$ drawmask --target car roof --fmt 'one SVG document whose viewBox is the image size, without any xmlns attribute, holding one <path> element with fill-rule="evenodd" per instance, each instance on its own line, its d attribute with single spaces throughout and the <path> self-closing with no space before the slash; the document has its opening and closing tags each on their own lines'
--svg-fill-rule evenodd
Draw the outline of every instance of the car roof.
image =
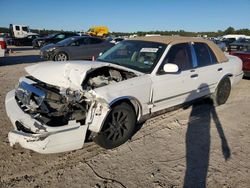
<svg viewBox="0 0 250 188">
<path fill-rule="evenodd" d="M 73 38 L 77 39 L 86 38 L 93 38 L 97 39 L 104 40 L 104 39 L 98 37 L 88 36 L 90 35 L 86 35 L 84 36 L 73 36 L 69 38 Z"/>
<path fill-rule="evenodd" d="M 198 42 L 205 43 L 212 49 L 218 61 L 218 63 L 220 63 L 228 61 L 228 59 L 218 46 L 213 42 L 202 38 L 194 37 L 190 37 L 172 36 L 150 36 L 146 37 L 137 37 L 129 39 L 127 40 L 136 40 L 141 41 L 156 42 L 161 43 L 169 45 L 170 44 L 172 45 L 180 43 Z"/>
</svg>

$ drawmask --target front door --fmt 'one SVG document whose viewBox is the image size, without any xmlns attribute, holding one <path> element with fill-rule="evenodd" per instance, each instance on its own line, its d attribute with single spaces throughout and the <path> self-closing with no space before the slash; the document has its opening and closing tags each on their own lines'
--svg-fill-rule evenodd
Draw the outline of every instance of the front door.
<svg viewBox="0 0 250 188">
<path fill-rule="evenodd" d="M 196 90 L 199 86 L 198 77 L 195 69 L 193 69 L 193 64 L 190 46 L 188 43 L 177 44 L 172 46 L 166 56 L 156 75 L 152 75 L 152 100 L 151 102 L 153 107 L 151 112 L 156 112 L 163 109 L 187 102 L 196 98 Z M 166 63 L 170 63 L 175 64 L 179 67 L 179 71 L 176 73 L 166 73 L 163 71 L 163 67 Z"/>
</svg>

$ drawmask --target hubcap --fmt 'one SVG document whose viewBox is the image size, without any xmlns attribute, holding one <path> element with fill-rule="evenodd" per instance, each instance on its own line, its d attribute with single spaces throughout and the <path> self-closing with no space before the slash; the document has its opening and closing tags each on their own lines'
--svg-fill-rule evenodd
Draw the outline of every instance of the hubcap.
<svg viewBox="0 0 250 188">
<path fill-rule="evenodd" d="M 60 61 L 66 61 L 67 60 L 67 56 L 65 54 L 61 53 L 59 54 L 58 55 L 57 60 Z"/>
<path fill-rule="evenodd" d="M 122 138 L 126 130 L 127 132 L 128 130 L 127 124 L 128 124 L 127 118 L 127 114 L 124 110 L 120 110 L 118 111 L 112 112 L 112 113 L 108 122 L 107 123 L 107 128 L 104 132 L 104 134 L 106 134 L 108 140 L 115 141 L 119 139 L 120 138 Z"/>
</svg>

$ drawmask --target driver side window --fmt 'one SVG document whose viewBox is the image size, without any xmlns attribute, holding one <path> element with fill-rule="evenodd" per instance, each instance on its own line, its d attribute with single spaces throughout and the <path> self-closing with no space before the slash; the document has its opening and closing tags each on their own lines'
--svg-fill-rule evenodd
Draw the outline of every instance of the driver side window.
<svg viewBox="0 0 250 188">
<path fill-rule="evenodd" d="M 193 68 L 192 61 L 192 59 L 190 47 L 188 43 L 182 43 L 174 45 L 173 45 L 168 52 L 159 69 L 159 74 L 164 74 L 163 67 L 164 65 L 168 63 L 175 64 L 178 66 L 180 71 L 184 71 Z"/>
</svg>

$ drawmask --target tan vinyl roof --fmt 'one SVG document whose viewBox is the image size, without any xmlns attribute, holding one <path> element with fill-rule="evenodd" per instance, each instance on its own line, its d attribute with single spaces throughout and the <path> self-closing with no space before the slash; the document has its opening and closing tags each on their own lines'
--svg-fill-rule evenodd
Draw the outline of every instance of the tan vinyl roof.
<svg viewBox="0 0 250 188">
<path fill-rule="evenodd" d="M 169 45 L 169 44 L 173 45 L 174 44 L 192 42 L 202 42 L 207 44 L 213 51 L 218 61 L 218 63 L 220 63 L 228 61 L 228 59 L 219 47 L 213 42 L 202 38 L 194 37 L 189 37 L 171 36 L 151 36 L 147 37 L 137 37 L 129 39 L 130 40 L 137 40 L 144 41 L 157 42 Z"/>
</svg>

